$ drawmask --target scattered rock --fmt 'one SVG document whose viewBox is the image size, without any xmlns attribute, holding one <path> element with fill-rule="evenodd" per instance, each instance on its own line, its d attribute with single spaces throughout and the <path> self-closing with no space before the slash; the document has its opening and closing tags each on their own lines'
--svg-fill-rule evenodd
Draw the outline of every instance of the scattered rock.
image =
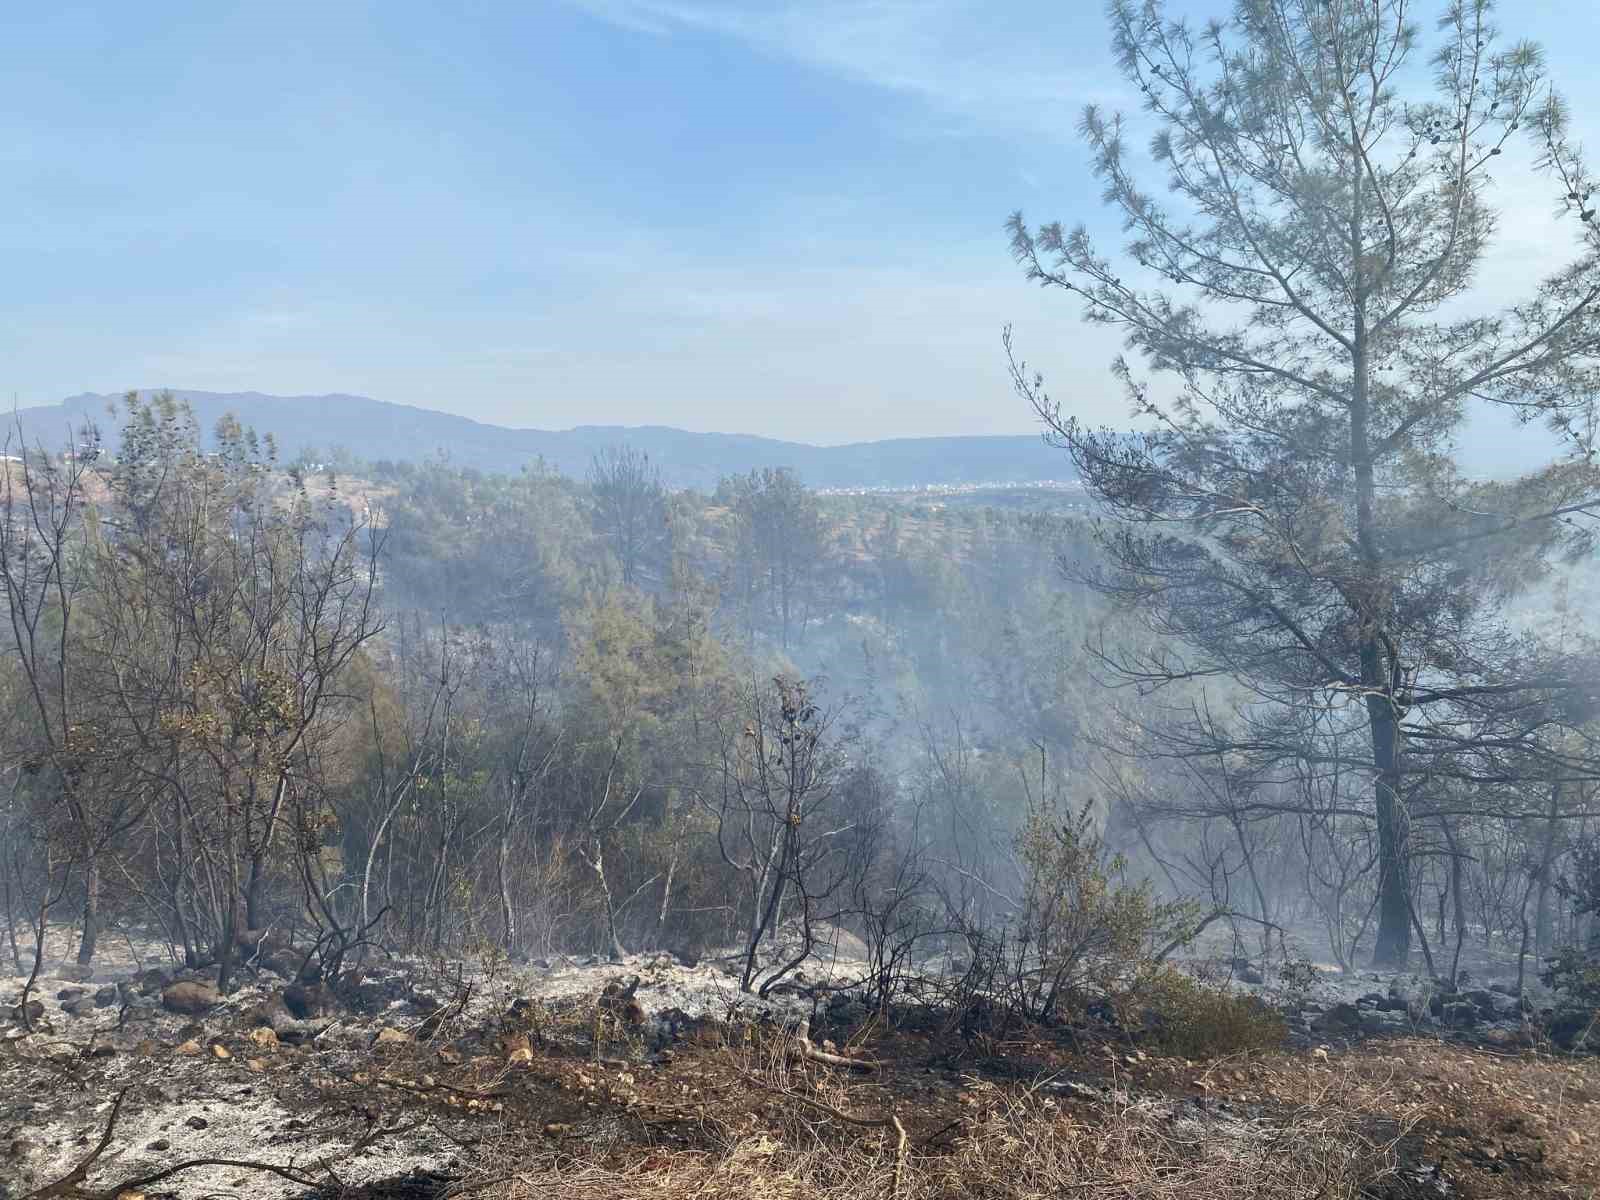
<svg viewBox="0 0 1600 1200">
<path fill-rule="evenodd" d="M 62 1004 L 61 1009 L 65 1015 L 76 1017 L 86 1015 L 92 1012 L 96 1008 L 91 997 L 81 996 Z"/>
<path fill-rule="evenodd" d="M 251 1042 L 259 1046 L 272 1047 L 278 1045 L 278 1038 L 274 1030 L 269 1026 L 260 1026 L 251 1030 L 248 1037 Z"/>
<path fill-rule="evenodd" d="M 209 1011 L 221 1002 L 221 994 L 209 984 L 191 981 L 184 981 L 166 985 L 161 994 L 163 1008 L 175 1013 L 194 1015 Z"/>
<path fill-rule="evenodd" d="M 1445 1024 L 1453 1028 L 1467 1029 L 1477 1025 L 1479 1018 L 1479 1011 L 1476 1005 L 1467 1000 L 1450 1000 L 1441 1004 L 1439 1015 Z"/>
<path fill-rule="evenodd" d="M 403 1044 L 411 1042 L 412 1038 L 409 1034 L 391 1027 L 384 1027 L 378 1033 L 374 1041 L 374 1045 Z"/>
<path fill-rule="evenodd" d="M 241 1023 L 247 1026 L 267 1026 L 275 1028 L 282 1022 L 292 1022 L 294 1019 L 283 999 L 282 992 L 275 992 L 264 1000 L 246 1009 L 241 1015 Z"/>
<path fill-rule="evenodd" d="M 186 1119 L 185 1124 L 188 1128 L 196 1130 L 203 1130 L 209 1127 L 209 1123 L 205 1118 L 198 1115 L 192 1115 Z"/>
<path fill-rule="evenodd" d="M 1319 1014 L 1311 1021 L 1310 1026 L 1313 1031 L 1320 1034 L 1346 1034 L 1355 1032 L 1361 1028 L 1361 1015 L 1356 1006 L 1348 1003 L 1340 1003 Z"/>
<path fill-rule="evenodd" d="M 163 1138 L 155 1140 L 148 1144 L 147 1149 L 153 1152 L 163 1152 L 171 1149 L 171 1144 L 169 1140 Z"/>
<path fill-rule="evenodd" d="M 150 968 L 136 977 L 137 990 L 145 995 L 153 995 L 163 990 L 171 980 L 165 972 L 156 968 Z"/>
<path fill-rule="evenodd" d="M 1551 1041 L 1563 1050 L 1574 1050 L 1580 1048 L 1589 1038 L 1597 1027 L 1596 1016 L 1591 1010 L 1573 1009 L 1554 1014 L 1548 1022 L 1548 1033 Z"/>
<path fill-rule="evenodd" d="M 1247 985 L 1261 985 L 1265 982 L 1263 972 L 1247 958 L 1237 957 L 1231 961 L 1230 967 L 1234 979 Z"/>
<path fill-rule="evenodd" d="M 42 1002 L 36 999 L 29 999 L 25 1006 L 20 1004 L 12 1007 L 9 1013 L 11 1019 L 18 1021 L 26 1020 L 30 1023 L 35 1022 L 43 1018 L 45 1010 Z"/>
<path fill-rule="evenodd" d="M 210 1053 L 213 1058 L 221 1061 L 225 1061 L 232 1058 L 231 1052 L 223 1045 L 219 1043 L 212 1043 L 210 1047 Z"/>
<path fill-rule="evenodd" d="M 306 985 L 295 983 L 283 989 L 282 998 L 289 1011 L 298 1019 L 307 1020 L 325 1016 L 332 1010 L 332 999 L 326 989 L 319 984 L 313 985 Z"/>
<path fill-rule="evenodd" d="M 93 995 L 93 1003 L 96 1008 L 110 1007 L 118 1002 L 121 995 L 118 985 L 108 984 L 98 989 Z"/>
<path fill-rule="evenodd" d="M 56 999 L 63 1003 L 74 1000 L 84 995 L 86 990 L 82 987 L 73 986 L 60 989 L 56 994 Z"/>
<path fill-rule="evenodd" d="M 95 971 L 92 965 L 82 965 L 74 963 L 61 966 L 54 973 L 56 977 L 76 982 L 87 982 L 93 978 Z"/>
<path fill-rule="evenodd" d="M 200 1054 L 202 1048 L 200 1044 L 197 1040 L 189 1040 L 181 1043 L 175 1047 L 173 1053 L 182 1056 L 195 1056 Z"/>
<path fill-rule="evenodd" d="M 275 1023 L 272 1027 L 281 1044 L 293 1046 L 301 1045 L 313 1040 L 332 1024 L 328 1021 L 315 1022 L 290 1019 Z"/>
</svg>

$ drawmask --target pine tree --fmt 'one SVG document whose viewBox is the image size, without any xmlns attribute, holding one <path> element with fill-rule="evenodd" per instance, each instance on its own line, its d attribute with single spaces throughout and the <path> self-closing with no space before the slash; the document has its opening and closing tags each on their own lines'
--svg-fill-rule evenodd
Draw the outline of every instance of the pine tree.
<svg viewBox="0 0 1600 1200">
<path fill-rule="evenodd" d="M 1009 222 L 1014 254 L 1031 280 L 1081 297 L 1088 320 L 1120 328 L 1132 353 L 1113 366 L 1147 432 L 1092 431 L 1066 413 L 1008 346 L 1015 383 L 1072 458 L 1106 516 L 1099 530 L 1106 563 L 1090 581 L 1148 619 L 1165 648 L 1105 658 L 1112 677 L 1151 693 L 1181 681 L 1231 680 L 1229 719 L 1173 705 L 1160 752 L 1221 762 L 1246 791 L 1292 773 L 1359 769 L 1380 848 L 1378 963 L 1403 964 L 1411 946 L 1409 824 L 1413 803 L 1439 778 L 1482 780 L 1513 771 L 1575 772 L 1547 734 L 1582 717 L 1593 691 L 1572 664 L 1543 656 L 1503 622 L 1504 601 L 1536 580 L 1556 555 L 1591 551 L 1588 517 L 1600 511 L 1592 403 L 1600 384 L 1600 244 L 1590 177 L 1534 45 L 1500 45 L 1488 0 L 1457 0 L 1445 9 L 1429 59 L 1407 0 L 1239 0 L 1230 19 L 1196 28 L 1168 17 L 1161 0 L 1111 0 L 1109 15 L 1119 69 L 1144 98 L 1152 158 L 1167 175 L 1170 202 L 1145 189 L 1127 145 L 1131 122 L 1089 107 L 1080 122 L 1109 206 L 1124 220 L 1126 260 L 1104 256 L 1087 230 Z M 1494 171 L 1518 156 L 1566 218 L 1571 260 L 1507 306 L 1472 286 L 1496 225 Z M 1543 470 L 1496 483 L 1466 478 L 1454 454 L 1454 437 L 1475 407 L 1498 406 L 1559 432 L 1564 447 Z M 1296 733 L 1308 708 L 1328 710 L 1340 737 L 1311 741 Z"/>
</svg>

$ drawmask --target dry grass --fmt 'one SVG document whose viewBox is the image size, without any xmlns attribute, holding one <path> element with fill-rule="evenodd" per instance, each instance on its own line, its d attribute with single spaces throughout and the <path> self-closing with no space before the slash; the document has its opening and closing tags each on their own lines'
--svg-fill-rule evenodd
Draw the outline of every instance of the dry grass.
<svg viewBox="0 0 1600 1200">
<path fill-rule="evenodd" d="M 911 1090 L 853 1083 L 794 1061 L 778 1038 L 722 1049 L 720 1066 L 746 1082 L 746 1104 L 707 1113 L 703 1127 L 709 1135 L 697 1148 L 613 1147 L 607 1152 L 544 1152 L 523 1158 L 514 1174 L 481 1193 L 510 1200 L 550 1197 L 796 1200 L 961 1197 L 1013 1200 L 1053 1197 L 1124 1197 L 1130 1200 L 1352 1200 L 1395 1176 L 1404 1125 L 1368 1113 L 1365 1093 L 1352 1105 L 1334 1080 L 1292 1106 L 1239 1107 L 1165 1097 L 1130 1100 L 1124 1091 L 1091 1105 L 1075 1104 L 1043 1083 L 1025 1087 L 968 1079 L 957 1094 L 957 1118 L 932 1131 Z M 916 1114 L 924 1128 L 901 1164 L 893 1127 L 869 1127 L 867 1123 Z"/>
<path fill-rule="evenodd" d="M 668 1198 L 864 1200 L 869 1197 L 980 1197 L 1007 1200 L 1076 1196 L 1192 1200 L 1199 1197 L 1233 1200 L 1351 1200 L 1395 1174 L 1395 1141 L 1361 1134 L 1336 1116 L 1303 1112 L 1286 1124 L 1248 1119 L 1203 1120 L 1158 1109 L 1129 1107 L 1091 1119 L 1071 1115 L 1039 1097 L 1009 1097 L 997 1092 L 982 1099 L 986 1111 L 948 1152 L 912 1154 L 897 1193 L 892 1138 L 875 1135 L 844 1144 L 826 1135 L 792 1141 L 767 1131 L 741 1136 L 719 1151 L 653 1151 L 621 1163 L 553 1154 L 525 1164 L 497 1190 L 505 1200 L 533 1200 L 537 1197 Z"/>
</svg>

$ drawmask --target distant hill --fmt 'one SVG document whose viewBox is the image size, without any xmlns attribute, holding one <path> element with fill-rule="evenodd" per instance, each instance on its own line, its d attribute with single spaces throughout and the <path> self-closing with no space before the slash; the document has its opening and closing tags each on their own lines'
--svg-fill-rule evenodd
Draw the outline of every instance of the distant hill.
<svg viewBox="0 0 1600 1200">
<path fill-rule="evenodd" d="M 538 459 L 568 475 L 582 477 L 596 451 L 623 443 L 648 453 L 671 485 L 710 489 L 725 475 L 767 467 L 791 467 L 808 485 L 821 488 L 908 487 L 988 482 L 1026 482 L 1073 477 L 1067 455 L 1044 445 L 1038 436 L 906 438 L 835 446 L 817 446 L 739 434 L 697 433 L 661 426 L 586 426 L 560 431 L 500 427 L 441 412 L 350 395 L 274 396 L 257 393 L 211 393 L 173 390 L 191 405 L 202 427 L 208 430 L 227 412 L 262 434 L 273 434 L 286 461 L 306 451 L 323 458 L 341 446 L 358 461 L 419 461 L 443 454 L 452 462 L 490 472 L 512 472 Z M 17 421 L 26 440 L 53 448 L 65 445 L 70 430 L 94 419 L 108 448 L 115 448 L 116 422 L 107 417 L 107 406 L 121 397 L 84 393 L 54 405 L 18 410 Z"/>
</svg>

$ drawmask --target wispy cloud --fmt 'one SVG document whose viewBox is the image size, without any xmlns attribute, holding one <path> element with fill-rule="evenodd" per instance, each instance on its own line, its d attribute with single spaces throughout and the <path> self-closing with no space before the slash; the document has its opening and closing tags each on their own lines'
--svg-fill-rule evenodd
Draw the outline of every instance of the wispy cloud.
<svg viewBox="0 0 1600 1200">
<path fill-rule="evenodd" d="M 938 126 L 945 132 L 1001 131 L 1069 137 L 1084 103 L 1124 103 L 1134 98 L 1108 68 L 1099 43 L 1083 46 L 1081 14 L 1075 19 L 1072 5 L 1051 4 L 1008 9 L 1005 20 L 996 20 L 994 6 L 970 0 L 755 0 L 750 4 L 719 0 L 565 0 L 596 17 L 637 32 L 661 36 L 692 30 L 737 39 L 760 51 L 854 81 L 918 99 L 945 120 Z M 1097 52 L 1074 64 L 1069 50 L 1073 45 Z"/>
</svg>

